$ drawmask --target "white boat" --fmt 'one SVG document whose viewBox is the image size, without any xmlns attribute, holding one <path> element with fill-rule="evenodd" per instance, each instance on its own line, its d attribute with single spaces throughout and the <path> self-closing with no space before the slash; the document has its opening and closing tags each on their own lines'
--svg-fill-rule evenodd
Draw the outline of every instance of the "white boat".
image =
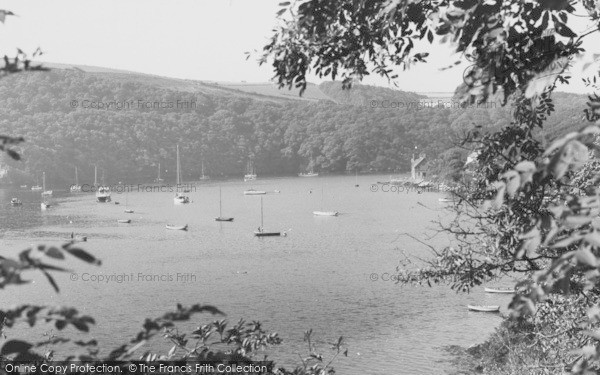
<svg viewBox="0 0 600 375">
<path fill-rule="evenodd" d="M 131 221 L 131 219 L 118 219 L 117 222 L 120 223 L 124 223 L 129 224 Z"/>
<path fill-rule="evenodd" d="M 46 190 L 46 183 L 45 176 L 45 172 L 43 172 L 43 179 L 42 192 L 42 196 L 52 196 L 53 192 L 52 190 Z"/>
<path fill-rule="evenodd" d="M 38 191 L 43 190 L 43 187 L 38 185 L 35 185 L 31 187 L 31 190 L 34 191 Z"/>
<path fill-rule="evenodd" d="M 500 306 L 496 305 L 480 306 L 482 305 L 469 305 L 467 306 L 470 311 L 485 312 L 499 312 L 500 308 Z"/>
<path fill-rule="evenodd" d="M 255 169 L 252 163 L 250 162 L 249 161 L 247 169 L 247 173 L 245 174 L 244 179 L 245 182 L 249 181 L 253 181 L 256 180 L 257 176 Z"/>
<path fill-rule="evenodd" d="M 190 203 L 189 197 L 177 191 L 174 198 L 174 204 L 185 204 Z M 177 158 L 177 166 L 176 185 L 176 189 L 179 190 L 180 184 L 181 186 L 180 164 L 179 148 L 177 144 L 177 152 L 176 150 Z"/>
<path fill-rule="evenodd" d="M 257 237 L 277 236 L 281 236 L 281 232 L 274 232 L 266 231 L 264 230 L 263 217 L 263 199 L 261 196 L 260 200 L 261 204 L 261 225 L 258 227 L 257 231 L 254 231 L 254 235 Z"/>
<path fill-rule="evenodd" d="M 51 205 L 45 202 L 41 202 L 41 209 L 44 210 L 48 209 Z"/>
<path fill-rule="evenodd" d="M 186 231 L 188 229 L 188 225 L 187 224 L 182 226 L 167 224 L 166 227 L 166 229 L 173 230 L 181 230 Z"/>
<path fill-rule="evenodd" d="M 206 175 L 205 174 L 204 162 L 202 161 L 201 167 L 202 169 L 201 173 L 202 173 L 200 177 L 199 176 L 199 180 L 203 181 L 208 180 L 210 180 L 210 177 Z"/>
<path fill-rule="evenodd" d="M 110 188 L 106 186 L 99 186 L 97 193 L 96 191 L 96 196 L 97 202 L 104 203 L 109 202 L 111 201 L 111 197 Z"/>
<path fill-rule="evenodd" d="M 76 166 L 75 169 L 75 184 L 70 186 L 70 192 L 81 192 L 82 188 L 80 184 L 79 186 L 78 175 L 78 171 Z"/>
<path fill-rule="evenodd" d="M 299 173 L 298 176 L 301 177 L 317 177 L 319 174 L 312 171 L 305 173 Z"/>
<path fill-rule="evenodd" d="M 339 212 L 335 211 L 313 211 L 313 214 L 316 216 L 338 216 L 339 214 Z"/>
<path fill-rule="evenodd" d="M 125 209 L 124 212 L 127 213 L 134 213 L 134 210 L 129 209 Z"/>
<path fill-rule="evenodd" d="M 438 201 L 442 203 L 445 203 L 454 202 L 454 200 L 450 198 L 439 198 Z"/>
<path fill-rule="evenodd" d="M 222 214 L 222 197 L 221 186 L 219 189 L 219 216 L 215 218 L 215 221 L 224 222 L 232 222 L 234 218 L 232 217 L 223 217 Z"/>
<path fill-rule="evenodd" d="M 73 231 L 71 234 L 71 238 L 73 241 L 82 242 L 86 242 L 87 240 L 87 236 L 78 235 L 74 235 Z"/>
<path fill-rule="evenodd" d="M 265 195 L 266 193 L 266 191 L 251 189 L 249 189 L 244 191 L 244 195 Z"/>
<path fill-rule="evenodd" d="M 97 167 L 95 164 L 94 169 L 94 185 L 97 189 L 96 194 L 95 194 L 97 202 L 102 203 L 106 203 L 111 201 L 111 197 L 110 188 L 106 186 L 99 186 L 98 182 L 97 181 Z"/>
<path fill-rule="evenodd" d="M 321 210 L 319 211 L 313 211 L 313 214 L 316 216 L 338 216 L 339 213 L 336 211 L 323 211 L 323 210 L 324 190 L 322 186 L 321 203 Z"/>
<path fill-rule="evenodd" d="M 498 289 L 485 287 L 484 290 L 487 293 L 506 294 L 513 294 L 516 292 L 514 291 L 516 290 L 507 288 L 505 289 Z"/>
<path fill-rule="evenodd" d="M 10 203 L 12 204 L 10 205 L 17 206 L 22 205 L 22 201 L 20 199 L 16 198 L 12 198 Z"/>
<path fill-rule="evenodd" d="M 20 185 L 20 188 L 24 189 L 28 188 L 27 187 L 26 183 L 25 185 Z"/>
</svg>

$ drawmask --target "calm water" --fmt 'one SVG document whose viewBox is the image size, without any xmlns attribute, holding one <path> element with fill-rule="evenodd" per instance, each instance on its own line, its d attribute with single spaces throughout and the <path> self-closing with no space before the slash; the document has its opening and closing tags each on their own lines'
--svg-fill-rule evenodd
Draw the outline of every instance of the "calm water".
<svg viewBox="0 0 600 375">
<path fill-rule="evenodd" d="M 156 317 L 175 308 L 177 302 L 212 304 L 227 313 L 227 319 L 234 322 L 241 318 L 262 321 L 266 330 L 278 332 L 285 342 L 269 355 L 282 364 L 298 363 L 298 354 L 307 354 L 302 333 L 312 327 L 319 340 L 330 341 L 342 335 L 347 339 L 350 355 L 335 364 L 340 374 L 422 374 L 441 373 L 448 368 L 442 347 L 448 345 L 468 346 L 482 341 L 501 322 L 497 315 L 470 313 L 464 307 L 469 303 L 506 305 L 511 297 L 488 295 L 479 290 L 467 295 L 458 295 L 447 287 L 400 287 L 392 281 L 382 281 L 386 272 L 393 273 L 403 250 L 410 254 L 425 256 L 428 249 L 399 233 L 423 236 L 433 220 L 443 214 L 439 193 L 396 193 L 370 192 L 370 185 L 388 176 L 361 176 L 356 189 L 353 177 L 336 177 L 261 179 L 253 183 L 236 181 L 202 183 L 190 194 L 193 204 L 174 207 L 171 193 L 146 193 L 112 194 L 121 205 L 96 203 L 92 194 L 73 195 L 55 190 L 54 207 L 46 212 L 39 210 L 39 192 L 17 191 L 0 191 L 0 202 L 8 202 L 13 195 L 24 200 L 23 208 L 3 204 L 0 213 L 2 250 L 13 254 L 33 243 L 61 243 L 73 232 L 90 237 L 83 247 L 103 260 L 102 267 L 93 267 L 74 260 L 68 260 L 68 266 L 77 272 L 79 280 L 72 281 L 69 274 L 56 275 L 62 292 L 56 295 L 41 275 L 31 274 L 35 284 L 1 291 L 3 303 L 27 303 L 71 305 L 96 318 L 98 323 L 85 338 L 96 338 L 103 346 L 112 348 L 129 340 L 139 329 L 144 317 Z M 282 191 L 264 196 L 265 229 L 287 230 L 287 237 L 258 239 L 252 236 L 260 221 L 260 197 L 241 194 L 248 187 L 269 191 Z M 172 281 L 134 281 L 102 283 L 81 280 L 99 274 L 123 274 L 172 276 Z M 223 194 L 223 215 L 236 217 L 234 223 L 218 223 L 212 219 L 218 215 L 219 184 Z M 313 217 L 312 211 L 321 209 L 321 190 L 324 190 L 323 209 L 341 211 L 340 217 Z M 212 321 L 214 317 L 200 315 L 191 323 L 181 325 L 182 331 Z M 167 223 L 190 225 L 188 232 L 164 230 Z M 177 282 L 177 275 L 189 274 L 189 282 Z M 117 224 L 116 219 L 131 218 L 132 224 Z M 124 214 L 125 201 L 134 214 Z M 435 246 L 443 244 L 443 238 L 436 238 Z M 329 354 L 327 344 L 322 343 L 323 352 Z"/>
</svg>

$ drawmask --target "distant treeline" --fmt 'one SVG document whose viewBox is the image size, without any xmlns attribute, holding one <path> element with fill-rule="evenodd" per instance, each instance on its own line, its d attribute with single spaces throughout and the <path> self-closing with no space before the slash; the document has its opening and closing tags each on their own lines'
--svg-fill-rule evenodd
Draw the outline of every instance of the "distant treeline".
<svg viewBox="0 0 600 375">
<path fill-rule="evenodd" d="M 202 162 L 209 177 L 241 176 L 251 162 L 259 175 L 288 175 L 311 169 L 320 172 L 341 173 L 350 171 L 395 173 L 409 171 L 411 155 L 425 152 L 435 173 L 451 174 L 461 168 L 467 151 L 456 147 L 463 133 L 476 125 L 482 125 L 485 130 L 497 129 L 509 123 L 511 108 L 418 108 L 383 108 L 372 103 L 387 101 L 414 103 L 424 98 L 420 95 L 358 84 L 350 91 L 343 91 L 339 83 L 323 83 L 318 88 L 332 100 L 316 102 L 290 100 L 232 90 L 190 90 L 187 86 L 156 84 L 140 75 L 91 73 L 69 70 L 53 70 L 49 72 L 20 74 L 0 80 L 0 133 L 24 137 L 26 142 L 21 149 L 23 162 L 3 161 L 11 167 L 8 180 L 14 183 L 34 183 L 45 170 L 50 184 L 66 184 L 73 180 L 75 166 L 79 171 L 80 183 L 93 181 L 93 166 L 98 165 L 99 175 L 105 174 L 107 183 L 135 183 L 152 181 L 156 176 L 159 162 L 165 181 L 175 180 L 175 149 L 179 143 L 184 181 L 196 180 L 201 174 Z M 545 134 L 550 138 L 565 128 L 578 127 L 586 98 L 580 95 L 561 94 L 556 99 L 558 114 L 553 115 Z"/>
</svg>

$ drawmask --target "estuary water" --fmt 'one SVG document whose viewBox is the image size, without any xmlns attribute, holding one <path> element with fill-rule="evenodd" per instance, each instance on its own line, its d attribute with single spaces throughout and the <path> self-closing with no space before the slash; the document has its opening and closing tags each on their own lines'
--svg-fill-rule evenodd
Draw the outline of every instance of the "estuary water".
<svg viewBox="0 0 600 375">
<path fill-rule="evenodd" d="M 0 238 L 3 254 L 15 254 L 33 244 L 60 244 L 69 239 L 71 232 L 89 237 L 82 247 L 102 260 L 100 268 L 72 259 L 62 263 L 74 272 L 55 275 L 61 291 L 56 295 L 43 276 L 33 273 L 27 275 L 34 283 L 0 291 L 3 306 L 18 303 L 52 304 L 73 306 L 96 319 L 96 324 L 88 334 L 67 332 L 87 340 L 94 338 L 105 348 L 112 349 L 132 338 L 140 329 L 144 318 L 161 316 L 165 312 L 174 310 L 177 303 L 185 305 L 200 303 L 213 305 L 225 312 L 229 321 L 235 323 L 241 318 L 260 321 L 266 330 L 278 332 L 284 343 L 269 351 L 269 357 L 284 365 L 299 364 L 298 355 L 308 354 L 302 332 L 312 328 L 323 353 L 329 357 L 328 343 L 343 335 L 348 345 L 348 358 L 343 357 L 333 363 L 339 374 L 421 374 L 444 373 L 448 368 L 446 355 L 441 348 L 448 345 L 468 346 L 483 341 L 501 321 L 498 315 L 467 312 L 466 304 L 500 304 L 504 311 L 510 297 L 484 294 L 482 289 L 459 295 L 447 286 L 418 287 L 396 285 L 391 276 L 404 255 L 427 257 L 429 249 L 401 233 L 425 239 L 435 226 L 432 222 L 444 215 L 440 192 L 392 192 L 375 183 L 388 176 L 335 176 L 271 178 L 248 182 L 236 180 L 195 183 L 190 194 L 192 204 L 177 206 L 173 204 L 173 193 L 134 191 L 124 194 L 113 193 L 113 203 L 97 204 L 92 193 L 73 194 L 55 189 L 51 210 L 40 211 L 40 193 L 23 190 L 0 190 Z M 286 231 L 286 237 L 255 238 L 252 233 L 260 224 L 260 196 L 244 196 L 243 191 L 249 188 L 268 191 L 263 197 L 264 229 Z M 198 315 L 192 321 L 180 325 L 180 333 L 217 319 L 209 315 Z M 235 217 L 232 223 L 214 222 L 219 213 L 219 187 L 222 191 L 223 216 Z M 314 217 L 313 210 L 333 210 L 341 212 L 338 217 Z M 39 330 L 8 330 L 8 336 L 40 335 Z M 165 230 L 167 223 L 190 225 L 187 232 Z M 171 347 L 160 338 L 150 345 L 165 352 Z M 23 199 L 23 207 L 11 207 L 8 203 L 13 196 Z M 443 246 L 448 239 L 438 236 L 428 242 L 435 246 Z M 117 219 L 132 219 L 131 224 L 118 224 Z M 135 210 L 133 214 L 124 213 L 125 208 Z"/>
</svg>

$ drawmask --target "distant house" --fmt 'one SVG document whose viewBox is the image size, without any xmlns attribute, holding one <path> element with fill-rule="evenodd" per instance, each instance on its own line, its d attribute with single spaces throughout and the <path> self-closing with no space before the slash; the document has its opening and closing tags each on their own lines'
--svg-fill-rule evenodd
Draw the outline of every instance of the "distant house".
<svg viewBox="0 0 600 375">
<path fill-rule="evenodd" d="M 412 156 L 411 161 L 411 177 L 414 182 L 421 181 L 425 179 L 427 174 L 425 165 L 426 155 L 422 154 L 415 159 L 414 155 Z"/>
</svg>

